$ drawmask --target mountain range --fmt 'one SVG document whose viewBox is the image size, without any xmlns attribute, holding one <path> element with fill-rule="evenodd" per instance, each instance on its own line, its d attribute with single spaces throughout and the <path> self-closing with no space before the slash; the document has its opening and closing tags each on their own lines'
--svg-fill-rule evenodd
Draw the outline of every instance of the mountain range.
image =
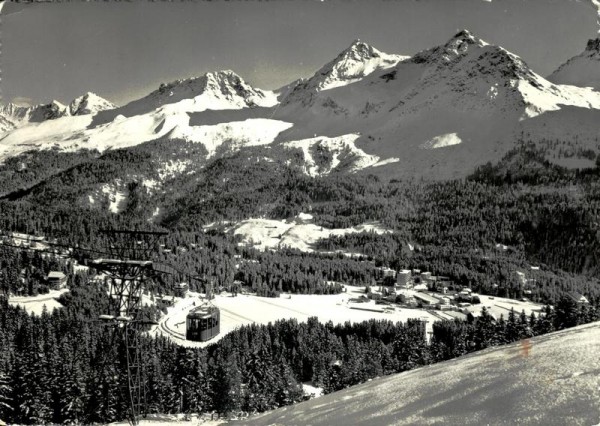
<svg viewBox="0 0 600 426">
<path fill-rule="evenodd" d="M 373 173 L 387 178 L 410 177 L 433 179 L 461 178 L 472 172 L 476 166 L 497 161 L 524 138 L 530 141 L 577 139 L 577 150 L 598 150 L 596 140 L 600 132 L 600 97 L 598 77 L 600 39 L 590 40 L 585 51 L 564 64 L 547 79 L 537 74 L 519 57 L 498 46 L 490 45 L 464 29 L 442 45 L 419 52 L 411 57 L 384 53 L 358 39 L 309 78 L 295 81 L 275 91 L 254 88 L 232 71 L 219 71 L 162 85 L 146 96 L 119 107 L 89 92 L 66 106 L 56 101 L 32 107 L 20 107 L 10 104 L 0 108 L 0 162 L 29 151 L 52 149 L 56 152 L 77 152 L 84 149 L 100 151 L 131 147 L 150 142 L 168 146 L 170 140 L 186 144 L 202 154 L 190 162 L 183 149 L 180 157 L 174 156 L 161 168 L 171 170 L 170 176 L 192 172 L 210 160 L 261 145 L 269 150 L 268 161 L 279 161 L 313 176 L 335 173 Z M 560 161 L 564 153 L 548 153 L 549 160 Z"/>
</svg>

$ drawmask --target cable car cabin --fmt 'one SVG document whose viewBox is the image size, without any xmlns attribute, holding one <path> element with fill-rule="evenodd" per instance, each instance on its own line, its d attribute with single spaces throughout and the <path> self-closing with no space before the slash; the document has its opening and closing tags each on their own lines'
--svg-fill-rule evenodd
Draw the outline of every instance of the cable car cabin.
<svg viewBox="0 0 600 426">
<path fill-rule="evenodd" d="M 202 306 L 192 310 L 187 316 L 186 321 L 186 339 L 188 340 L 205 342 L 219 334 L 220 330 L 220 310 L 213 306 L 206 307 Z"/>
</svg>

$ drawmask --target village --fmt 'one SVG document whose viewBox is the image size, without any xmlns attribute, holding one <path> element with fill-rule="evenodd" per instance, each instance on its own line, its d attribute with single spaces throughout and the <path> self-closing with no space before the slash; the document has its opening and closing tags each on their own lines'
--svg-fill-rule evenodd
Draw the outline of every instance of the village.
<svg viewBox="0 0 600 426">
<path fill-rule="evenodd" d="M 163 334 L 182 346 L 202 347 L 213 343 L 231 331 L 243 325 L 266 323 L 293 318 L 301 322 L 315 316 L 322 322 L 343 323 L 347 321 L 358 322 L 374 319 L 401 322 L 413 319 L 423 321 L 427 339 L 432 335 L 433 322 L 459 320 L 472 321 L 481 315 L 484 308 L 493 320 L 506 319 L 511 312 L 537 316 L 542 314 L 544 306 L 524 298 L 517 300 L 474 293 L 471 288 L 456 284 L 448 277 L 434 275 L 428 271 L 403 269 L 398 271 L 380 266 L 371 286 L 355 286 L 344 283 L 327 283 L 341 285 L 342 293 L 333 295 L 307 295 L 283 293 L 275 297 L 258 297 L 244 282 L 235 281 L 227 288 L 209 285 L 202 293 L 191 290 L 187 282 L 177 282 L 165 293 L 155 294 L 146 289 L 140 292 L 140 306 L 154 306 L 164 313 L 152 327 L 149 334 Z M 61 307 L 57 299 L 68 290 L 68 276 L 64 269 L 49 271 L 45 277 L 43 290 L 27 295 L 24 278 L 20 278 L 23 283 L 16 293 L 9 296 L 9 302 L 37 315 Z M 88 267 L 69 259 L 73 249 L 61 247 L 41 237 L 15 233 L 4 237 L 3 243 L 42 252 L 47 257 L 49 251 L 66 260 L 71 271 L 89 271 Z M 526 295 L 531 293 L 532 278 L 522 271 L 515 271 Z M 106 283 L 109 277 L 101 272 L 88 278 L 97 286 Z M 569 296 L 578 304 L 588 304 L 588 300 L 579 293 L 571 292 Z"/>
</svg>

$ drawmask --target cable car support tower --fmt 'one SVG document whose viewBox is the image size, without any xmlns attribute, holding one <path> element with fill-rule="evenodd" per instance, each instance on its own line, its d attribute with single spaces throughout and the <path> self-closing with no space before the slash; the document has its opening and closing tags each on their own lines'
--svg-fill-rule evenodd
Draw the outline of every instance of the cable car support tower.
<svg viewBox="0 0 600 426">
<path fill-rule="evenodd" d="M 106 274 L 108 278 L 109 288 L 109 312 L 99 318 L 113 327 L 113 342 L 118 336 L 124 344 L 124 349 L 126 353 L 127 378 L 130 408 L 129 419 L 132 424 L 136 425 L 145 405 L 145 386 L 141 364 L 142 359 L 139 336 L 142 327 L 150 323 L 147 319 L 142 318 L 140 313 L 142 294 L 145 285 L 155 274 L 151 257 L 152 253 L 156 250 L 159 238 L 167 234 L 163 232 L 156 232 L 125 230 L 103 230 L 107 243 L 106 251 L 111 257 L 107 259 L 95 259 L 91 265 L 97 270 Z"/>
</svg>

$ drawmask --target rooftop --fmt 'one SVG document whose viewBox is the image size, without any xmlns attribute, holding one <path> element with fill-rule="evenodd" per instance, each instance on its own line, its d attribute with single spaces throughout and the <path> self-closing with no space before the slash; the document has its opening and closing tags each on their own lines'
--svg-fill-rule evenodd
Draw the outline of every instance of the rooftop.
<svg viewBox="0 0 600 426">
<path fill-rule="evenodd" d="M 66 276 L 63 272 L 57 271 L 52 271 L 48 273 L 48 279 L 62 279 L 66 277 Z"/>
<path fill-rule="evenodd" d="M 440 302 L 441 301 L 437 298 L 425 293 L 415 293 L 414 296 L 417 299 L 419 299 L 427 302 L 432 304 L 436 304 Z"/>
</svg>

